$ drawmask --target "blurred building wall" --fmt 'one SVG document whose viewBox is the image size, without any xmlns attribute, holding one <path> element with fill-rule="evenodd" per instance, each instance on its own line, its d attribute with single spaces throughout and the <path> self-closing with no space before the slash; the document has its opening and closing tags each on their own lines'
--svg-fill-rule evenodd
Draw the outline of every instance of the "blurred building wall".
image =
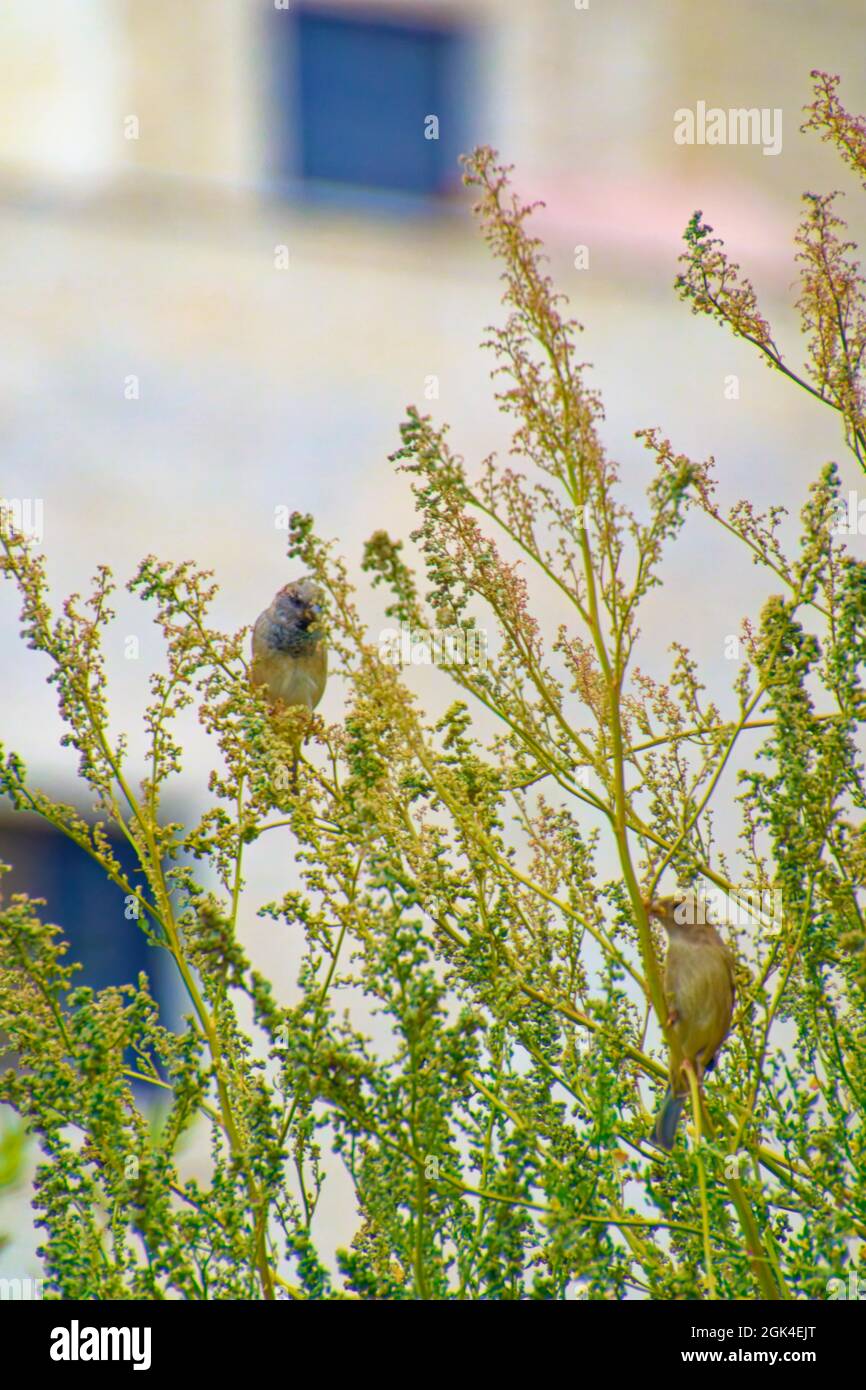
<svg viewBox="0 0 866 1390">
<path fill-rule="evenodd" d="M 635 493 L 646 485 L 646 458 L 631 436 L 639 425 L 661 423 L 680 448 L 723 460 L 723 486 L 775 500 L 808 483 L 820 461 L 840 453 L 836 424 L 768 375 L 749 351 L 678 305 L 671 289 L 682 230 L 694 206 L 702 206 L 790 330 L 791 233 L 803 188 L 836 186 L 843 175 L 825 146 L 797 133 L 813 64 L 840 71 L 848 104 L 866 110 L 862 73 L 852 60 L 861 24 L 860 0 L 825 9 L 804 3 L 593 3 L 584 11 L 560 0 L 293 3 L 288 13 L 262 0 L 50 0 L 7 0 L 0 23 L 0 495 L 41 500 L 51 577 L 59 594 L 83 587 L 98 560 L 113 565 L 122 584 L 148 551 L 213 567 L 222 586 L 215 617 L 229 628 L 252 621 L 287 574 L 277 508 L 311 511 L 356 567 L 363 538 L 380 525 L 405 536 L 411 528 L 411 497 L 388 461 L 408 401 L 452 422 L 454 443 L 472 461 L 509 442 L 488 387 L 489 358 L 476 347 L 496 309 L 497 277 L 460 198 L 384 198 L 380 190 L 344 185 L 322 189 L 291 176 L 300 138 L 291 46 L 304 14 L 465 33 L 466 63 L 438 115 L 444 138 L 492 142 L 515 166 L 519 192 L 548 202 L 539 220 L 557 279 L 587 327 L 586 350 L 607 403 L 607 439 Z M 0 687 L 0 726 L 46 782 L 71 795 L 74 761 L 56 746 L 60 730 L 44 667 L 19 647 L 14 595 L 0 592 L 0 660 L 16 677 Z M 697 102 L 783 108 L 784 149 L 775 159 L 752 147 L 677 146 L 673 139 L 673 111 Z M 120 593 L 110 666 L 118 726 L 130 728 L 133 758 L 142 748 L 135 729 L 160 643 L 137 602 Z M 709 624 L 685 577 L 703 552 L 684 540 L 672 562 L 678 621 L 722 677 L 720 651 L 754 579 L 731 574 L 731 599 Z M 205 775 L 212 754 L 191 728 L 191 786 Z M 721 384 L 734 371 L 744 383 L 737 403 L 725 399 Z M 379 119 L 406 119 L 384 86 Z M 575 246 L 589 247 L 589 269 L 575 269 Z M 341 692 L 332 686 L 326 717 L 338 717 Z M 127 636 L 139 638 L 140 659 L 125 659 Z"/>
<path fill-rule="evenodd" d="M 309 187 L 289 176 L 299 135 L 293 94 L 274 80 L 275 5 L 256 0 L 5 0 L 0 26 L 0 496 L 41 499 L 50 575 L 57 595 L 84 589 L 97 562 L 112 564 L 122 585 L 147 552 L 213 567 L 222 587 L 214 615 L 227 629 L 251 622 L 289 575 L 276 508 L 311 511 L 357 572 L 362 541 L 377 526 L 405 536 L 412 524 L 409 490 L 387 461 L 408 401 L 452 422 L 454 446 L 472 462 L 510 443 L 490 397 L 489 360 L 476 346 L 497 310 L 498 279 L 460 198 L 387 198 L 378 189 Z M 588 329 L 582 342 L 607 406 L 606 437 L 631 499 L 647 484 L 647 460 L 632 431 L 658 423 L 683 451 L 718 457 L 724 501 L 746 492 L 765 504 L 801 495 L 825 458 L 843 456 L 836 422 L 765 371 L 749 350 L 679 306 L 671 289 L 682 231 L 693 209 L 701 206 L 745 267 L 780 327 L 796 341 L 791 238 L 802 189 L 845 186 L 854 227 L 859 217 L 856 188 L 819 140 L 797 134 L 812 66 L 841 72 L 843 100 L 865 111 L 862 0 L 696 3 L 692 0 L 594 0 L 582 11 L 566 0 L 294 4 L 287 23 L 303 10 L 466 31 L 466 85 L 437 116 L 446 132 L 498 146 L 525 197 L 547 200 L 538 222 L 557 279 Z M 754 597 L 755 574 L 735 571 L 689 531 L 670 561 L 670 585 L 645 626 L 663 652 L 675 627 L 721 687 L 729 684 L 722 644 Z M 37 779 L 66 799 L 78 798 L 74 756 L 58 747 L 61 730 L 45 666 L 17 638 L 17 602 L 7 586 L 0 597 L 0 737 L 27 757 Z M 116 729 L 129 729 L 133 767 L 143 748 L 137 726 L 161 643 L 136 602 L 121 591 L 108 655 Z M 673 111 L 697 103 L 783 109 L 784 149 L 775 159 L 752 147 L 676 146 Z M 252 916 L 245 923 L 254 960 L 291 997 L 296 954 Z M 287 845 L 254 845 L 247 860 L 253 904 L 286 889 Z M 193 722 L 183 795 L 192 814 L 213 756 Z M 341 691 L 333 681 L 321 712 L 339 718 Z M 735 403 L 722 390 L 731 372 L 743 383 Z M 575 268 L 575 246 L 589 247 L 589 269 Z M 140 639 L 139 659 L 126 659 L 128 635 Z"/>
<path fill-rule="evenodd" d="M 608 443 L 624 460 L 625 484 L 643 490 L 646 461 L 631 435 L 638 426 L 660 422 L 683 449 L 718 454 L 734 496 L 744 483 L 771 501 L 808 482 L 820 460 L 841 453 L 835 424 L 767 375 L 746 348 L 687 314 L 670 290 L 683 227 L 695 205 L 705 209 L 790 330 L 791 234 L 803 188 L 835 186 L 845 178 L 825 146 L 797 133 L 813 64 L 843 73 L 843 96 L 854 109 L 866 109 L 862 73 L 853 60 L 863 17 L 859 0 L 822 8 L 804 3 L 595 3 L 580 11 L 564 0 L 299 4 L 282 13 L 264 0 L 69 0 L 7 0 L 0 23 L 0 453 L 3 495 L 42 501 L 51 575 L 59 593 L 83 587 L 97 560 L 113 564 L 122 583 L 148 551 L 213 566 L 222 586 L 216 617 L 230 628 L 252 620 L 287 574 L 277 508 L 309 510 L 356 565 L 363 538 L 379 525 L 405 535 L 411 527 L 411 499 L 387 459 L 409 400 L 453 422 L 455 445 L 471 460 L 509 442 L 493 404 L 479 339 L 496 310 L 497 278 L 459 198 L 383 198 L 380 190 L 346 186 L 319 189 L 291 176 L 293 142 L 300 140 L 290 54 L 276 80 L 275 45 L 292 42 L 300 16 L 315 14 L 465 32 L 467 63 L 438 116 L 445 138 L 492 142 L 514 164 L 520 193 L 548 202 L 539 220 L 557 279 L 587 327 L 585 343 L 608 409 Z M 59 728 L 44 669 L 19 649 L 13 595 L 0 592 L 0 661 L 17 675 L 0 689 L 0 725 L 48 782 L 74 787 L 73 762 L 56 747 Z M 677 146 L 672 112 L 699 101 L 783 108 L 785 146 L 776 159 L 753 147 Z M 109 654 L 118 723 L 135 726 L 159 643 L 136 602 L 121 594 L 115 647 Z M 737 615 L 737 576 L 729 609 L 709 628 L 699 608 L 679 615 L 712 662 Z M 735 405 L 723 397 L 722 381 L 741 373 L 744 389 Z M 211 756 L 193 734 L 193 769 L 203 774 Z M 140 659 L 124 658 L 127 635 L 140 638 Z M 589 247 L 589 269 L 575 269 L 575 246 Z M 696 557 L 683 543 L 684 573 Z"/>
</svg>

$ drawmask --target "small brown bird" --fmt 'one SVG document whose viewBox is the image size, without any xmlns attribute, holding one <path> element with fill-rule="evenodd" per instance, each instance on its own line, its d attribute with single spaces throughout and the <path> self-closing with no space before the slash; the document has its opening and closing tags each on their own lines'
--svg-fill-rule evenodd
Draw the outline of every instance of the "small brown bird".
<svg viewBox="0 0 866 1390">
<path fill-rule="evenodd" d="M 322 698 L 327 681 L 327 648 L 320 622 L 324 609 L 324 597 L 320 588 L 307 576 L 279 589 L 269 607 L 260 614 L 253 628 L 251 678 L 254 684 L 265 687 L 277 712 L 284 708 L 303 707 L 311 714 Z M 296 749 L 293 767 L 293 783 L 296 779 L 298 753 Z"/>
<path fill-rule="evenodd" d="M 667 897 L 648 904 L 648 913 L 661 923 L 668 936 L 664 983 L 669 1010 L 668 1025 L 673 1031 L 682 1053 L 683 1061 L 676 1074 L 671 1070 L 670 1083 L 655 1124 L 654 1143 L 667 1150 L 672 1149 L 679 1119 L 690 1090 L 684 1068 L 694 1069 L 699 1087 L 705 1073 L 711 1070 L 730 1028 L 735 996 L 733 958 L 715 927 L 703 919 L 699 902 L 692 895 Z"/>
</svg>

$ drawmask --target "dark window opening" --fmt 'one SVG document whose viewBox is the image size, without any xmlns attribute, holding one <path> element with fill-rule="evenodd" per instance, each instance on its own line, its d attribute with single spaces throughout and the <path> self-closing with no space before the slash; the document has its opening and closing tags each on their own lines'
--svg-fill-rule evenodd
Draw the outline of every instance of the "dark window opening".
<svg viewBox="0 0 866 1390">
<path fill-rule="evenodd" d="M 458 155 L 465 148 L 469 81 L 469 37 L 464 30 L 452 24 L 422 20 L 388 11 L 304 7 L 275 13 L 275 53 L 280 111 L 288 124 L 277 143 L 281 176 L 312 182 L 398 194 L 431 197 L 455 192 L 460 186 Z"/>
<path fill-rule="evenodd" d="M 103 869 L 66 835 L 34 817 L 21 813 L 0 815 L 0 860 L 12 868 L 0 878 L 0 894 L 6 903 L 14 892 L 45 900 L 45 905 L 35 909 L 42 920 L 58 924 L 69 946 L 66 961 L 79 963 L 82 968 L 73 976 L 72 987 L 88 986 L 98 991 L 110 986 L 136 985 L 140 971 L 146 974 L 164 1026 L 176 1029 L 179 1019 L 178 994 L 167 955 L 148 941 L 138 921 L 127 917 L 127 901 L 122 889 L 108 879 Z M 109 842 L 128 883 L 141 892 L 144 879 L 136 857 L 125 837 L 109 833 Z"/>
</svg>

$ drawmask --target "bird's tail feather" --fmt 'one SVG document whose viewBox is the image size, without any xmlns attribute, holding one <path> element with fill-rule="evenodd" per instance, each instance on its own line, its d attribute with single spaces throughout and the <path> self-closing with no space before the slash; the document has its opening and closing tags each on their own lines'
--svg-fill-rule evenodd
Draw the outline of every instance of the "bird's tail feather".
<svg viewBox="0 0 866 1390">
<path fill-rule="evenodd" d="M 687 1097 L 685 1093 L 675 1094 L 669 1086 L 657 1116 L 653 1133 L 653 1139 L 656 1144 L 667 1151 L 672 1150 L 679 1120 L 685 1106 Z"/>
</svg>

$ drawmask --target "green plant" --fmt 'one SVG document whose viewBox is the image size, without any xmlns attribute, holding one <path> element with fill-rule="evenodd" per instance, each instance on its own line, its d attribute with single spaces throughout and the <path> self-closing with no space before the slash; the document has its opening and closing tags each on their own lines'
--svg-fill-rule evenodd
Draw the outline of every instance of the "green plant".
<svg viewBox="0 0 866 1390">
<path fill-rule="evenodd" d="M 243 640 L 211 626 L 212 578 L 190 565 L 144 560 L 129 587 L 153 607 L 166 644 L 166 667 L 152 677 L 147 777 L 131 785 L 123 740 L 111 732 L 100 639 L 111 618 L 111 576 L 100 568 L 92 597 L 50 614 L 43 563 L 7 527 L 3 571 L 20 587 L 27 643 L 47 655 L 81 776 L 140 860 L 141 880 L 126 879 L 103 831 L 32 787 L 17 756 L 6 756 L 1 785 L 18 808 L 38 812 L 94 857 L 139 910 L 137 926 L 175 963 L 190 1001 L 188 1028 L 178 1037 L 161 1026 L 145 977 L 123 990 L 78 989 L 59 929 L 40 920 L 35 902 L 13 897 L 0 916 L 0 1025 L 27 1068 L 6 1073 L 0 1091 L 37 1133 L 44 1157 L 35 1182 L 47 1280 L 66 1297 L 563 1298 L 578 1285 L 590 1298 L 816 1297 L 855 1255 L 866 1234 L 862 1117 L 866 1103 L 863 769 L 857 746 L 866 637 L 866 572 L 837 535 L 839 473 L 827 466 L 804 501 L 800 550 L 788 557 L 780 539 L 781 509 L 762 517 L 745 501 L 725 517 L 715 503 L 710 464 L 689 461 L 653 430 L 642 435 L 654 463 L 642 516 L 631 514 L 599 436 L 601 406 L 574 354 L 576 325 L 565 319 L 505 170 L 482 148 L 465 162 L 485 236 L 504 270 L 506 322 L 491 332 L 502 410 L 516 420 L 513 445 L 529 476 L 489 458 L 474 482 L 439 426 L 410 410 L 396 461 L 415 491 L 423 582 L 384 532 L 367 542 L 362 568 L 388 596 L 385 615 L 417 631 L 493 632 L 488 660 L 442 662 L 458 698 L 431 720 L 359 617 L 347 568 L 302 515 L 293 517 L 288 553 L 326 589 L 332 665 L 346 681 L 346 716 L 333 726 L 317 720 L 296 793 L 287 774 L 293 750 L 248 679 Z M 646 1142 L 668 1066 L 659 945 L 644 904 L 665 874 L 746 908 L 726 933 L 738 956 L 739 994 L 733 1034 L 692 1118 L 691 1137 L 665 1158 Z M 768 567 L 782 588 L 742 630 L 743 659 L 727 706 L 706 701 L 695 661 L 677 643 L 666 683 L 637 670 L 639 608 L 660 579 L 662 557 L 697 508 L 715 522 L 738 554 Z M 285 1007 L 248 962 L 237 934 L 246 845 L 262 835 L 284 836 L 302 880 L 259 914 L 307 941 L 295 999 Z M 161 794 L 182 763 L 173 720 L 193 702 L 219 753 L 208 810 L 192 830 L 162 819 Z M 688 231 L 683 292 L 765 346 L 751 289 L 733 290 L 730 269 L 697 220 Z M 316 1231 L 333 1161 L 346 1165 L 358 1207 L 358 1230 L 348 1249 L 323 1252 Z M 178 1139 L 194 1123 L 211 1127 L 212 1174 L 207 1184 L 178 1177 Z M 160 1126 L 151 1129 L 130 1088 L 138 1078 L 171 1100 Z M 742 820 L 739 841 L 717 848 L 710 812 L 721 801 Z M 822 299 L 818 259 L 805 266 L 806 332 Z M 835 391 L 856 453 L 860 430 L 849 377 Z M 814 372 L 825 372 L 831 319 L 807 343 Z M 524 574 L 548 586 L 548 607 L 537 610 Z M 220 886 L 210 892 L 189 857 L 206 863 Z M 253 1006 L 254 1036 L 240 1025 L 240 1001 Z"/>
<path fill-rule="evenodd" d="M 26 1150 L 26 1131 L 24 1125 L 15 1118 L 10 1119 L 7 1113 L 0 1111 L 0 1194 L 6 1189 L 16 1187 L 21 1181 L 24 1169 Z M 0 1229 L 0 1251 L 8 1242 L 8 1237 Z"/>
</svg>

